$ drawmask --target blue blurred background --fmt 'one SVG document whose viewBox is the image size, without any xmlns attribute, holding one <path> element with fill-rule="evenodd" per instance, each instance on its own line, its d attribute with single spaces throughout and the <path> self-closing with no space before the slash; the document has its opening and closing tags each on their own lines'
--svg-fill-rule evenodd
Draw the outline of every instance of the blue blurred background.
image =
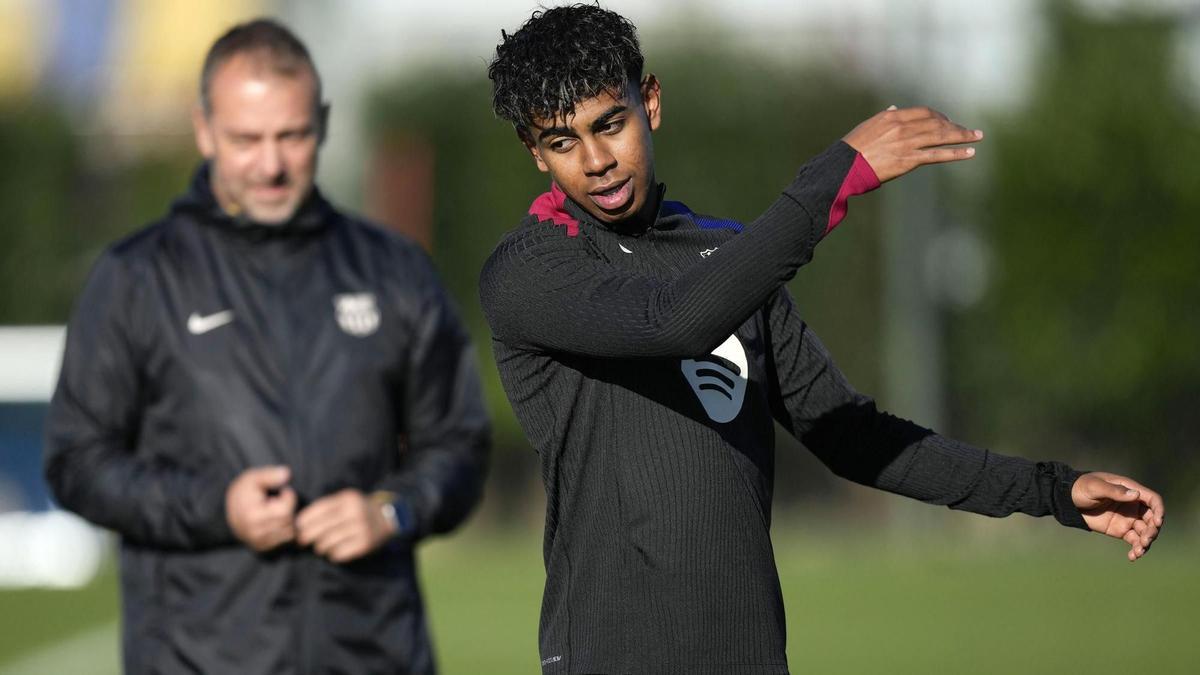
<svg viewBox="0 0 1200 675">
<path fill-rule="evenodd" d="M 913 504 L 838 481 L 785 434 L 780 439 L 774 537 L 790 615 L 792 668 L 798 672 L 1056 670 L 1194 672 L 1200 652 L 1187 626 L 1200 625 L 1196 574 L 1200 417 L 1200 174 L 1191 164 L 1200 154 L 1200 3 L 1189 1 L 776 0 L 747 2 L 660 0 L 656 3 L 606 2 L 639 25 L 648 68 L 664 82 L 664 126 L 655 139 L 659 178 L 693 210 L 749 220 L 771 201 L 803 161 L 888 104 L 932 106 L 987 134 L 976 159 L 966 164 L 922 169 L 852 203 L 850 215 L 791 285 L 803 313 L 855 385 L 893 412 L 995 451 L 1130 474 L 1165 494 L 1171 521 L 1150 557 L 1130 567 L 1119 544 L 1018 517 L 999 522 Z M 535 672 L 543 497 L 535 455 L 521 436 L 497 380 L 475 290 L 478 269 L 496 241 L 547 186 L 506 125 L 492 117 L 486 67 L 502 29 L 515 30 L 536 7 L 531 1 L 390 2 L 75 0 L 0 0 L 0 413 L 0 672 L 116 672 L 116 596 L 110 539 L 52 509 L 40 475 L 40 428 L 57 367 L 63 324 L 90 265 L 104 246 L 161 214 L 198 162 L 188 120 L 203 55 L 214 38 L 238 20 L 269 13 L 293 27 L 312 50 L 334 112 L 318 181 L 329 197 L 429 246 L 476 339 L 496 428 L 496 448 L 486 501 L 466 529 L 421 551 L 439 654 L 445 673 Z M 982 604 L 990 617 L 967 626 L 961 618 Z"/>
</svg>

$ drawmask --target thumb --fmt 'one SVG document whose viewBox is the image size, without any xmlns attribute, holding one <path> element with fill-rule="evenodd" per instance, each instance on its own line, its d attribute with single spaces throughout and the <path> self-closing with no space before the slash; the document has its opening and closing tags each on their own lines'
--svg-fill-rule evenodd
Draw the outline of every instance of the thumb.
<svg viewBox="0 0 1200 675">
<path fill-rule="evenodd" d="M 280 487 L 287 484 L 290 479 L 290 468 L 286 466 L 279 465 L 273 466 L 258 467 L 250 470 L 252 479 L 256 485 L 265 488 L 271 488 Z"/>
<path fill-rule="evenodd" d="M 1103 481 L 1094 487 L 1093 492 L 1093 498 L 1106 499 L 1118 502 L 1129 502 L 1136 501 L 1139 495 L 1138 491 L 1119 484 Z"/>
</svg>

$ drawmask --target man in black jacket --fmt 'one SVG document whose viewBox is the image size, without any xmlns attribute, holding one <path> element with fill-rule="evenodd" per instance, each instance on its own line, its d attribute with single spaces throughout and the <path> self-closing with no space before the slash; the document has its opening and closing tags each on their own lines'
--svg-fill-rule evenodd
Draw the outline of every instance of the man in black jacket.
<svg viewBox="0 0 1200 675">
<path fill-rule="evenodd" d="M 651 134 L 662 120 L 661 84 L 646 74 L 633 25 L 593 4 L 538 11 L 518 32 L 506 34 L 489 69 L 497 114 L 511 122 L 537 166 L 553 180 L 551 191 L 536 199 L 519 227 L 504 237 L 484 267 L 479 286 L 502 380 L 518 418 L 541 458 L 548 499 L 544 549 L 547 578 L 539 632 L 543 673 L 772 674 L 788 673 L 783 606 L 770 538 L 775 421 L 786 427 L 840 477 L 928 502 L 994 516 L 1021 512 L 1124 539 L 1130 561 L 1142 557 L 1162 524 L 1163 502 L 1156 493 L 1121 475 L 1077 472 L 1062 464 L 1002 456 L 953 440 L 877 410 L 872 400 L 852 389 L 798 313 L 784 286 L 846 212 L 846 199 L 925 164 L 968 159 L 981 132 L 962 128 L 929 109 L 887 110 L 871 118 L 802 167 L 796 179 L 756 221 L 746 224 L 696 214 L 680 202 L 666 200 L 655 170 Z"/>
<path fill-rule="evenodd" d="M 49 412 L 45 474 L 60 504 L 121 535 L 121 576 L 126 673 L 434 672 L 412 549 L 420 538 L 458 526 L 480 496 L 489 432 L 469 341 L 426 255 L 414 243 L 334 209 L 312 184 L 328 111 L 321 103 L 319 77 L 304 46 L 280 24 L 260 20 L 234 27 L 214 44 L 205 62 L 195 123 L 197 144 L 207 161 L 164 218 L 107 250 L 97 262 L 70 321 L 62 372 Z"/>
</svg>

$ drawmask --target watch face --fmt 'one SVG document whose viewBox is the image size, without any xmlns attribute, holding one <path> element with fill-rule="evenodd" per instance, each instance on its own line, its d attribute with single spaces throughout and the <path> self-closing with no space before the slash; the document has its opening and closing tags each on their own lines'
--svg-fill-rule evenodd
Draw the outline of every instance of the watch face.
<svg viewBox="0 0 1200 675">
<path fill-rule="evenodd" d="M 395 507 L 391 502 L 382 502 L 380 505 L 380 511 L 389 528 L 395 533 L 399 531 L 399 525 Z"/>
</svg>

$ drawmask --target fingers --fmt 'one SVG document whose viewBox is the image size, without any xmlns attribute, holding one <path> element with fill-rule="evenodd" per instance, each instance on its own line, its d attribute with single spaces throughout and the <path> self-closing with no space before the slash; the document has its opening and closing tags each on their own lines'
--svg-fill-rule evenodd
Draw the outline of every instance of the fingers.
<svg viewBox="0 0 1200 675">
<path fill-rule="evenodd" d="M 281 465 L 258 467 L 246 470 L 243 475 L 249 482 L 265 491 L 279 488 L 287 484 L 291 477 L 289 467 Z"/>
<path fill-rule="evenodd" d="M 922 165 L 943 163 L 967 160 L 975 155 L 975 148 L 971 147 L 965 148 L 935 148 L 920 151 L 914 155 L 914 167 Z"/>
<path fill-rule="evenodd" d="M 247 515 L 252 548 L 261 551 L 269 550 L 295 539 L 294 514 L 296 503 L 296 493 L 288 486 L 282 490 L 279 495 L 267 498 L 260 508 Z"/>
<path fill-rule="evenodd" d="M 949 120 L 945 115 L 928 107 L 898 108 L 892 106 L 855 127 L 843 140 L 862 155 L 882 183 L 905 174 L 923 165 L 966 160 L 976 155 L 974 149 L 946 147 L 982 141 L 983 131 L 966 128 Z"/>
<path fill-rule="evenodd" d="M 258 512 L 257 517 L 263 523 L 271 527 L 294 526 L 294 514 L 296 503 L 296 494 L 291 488 L 285 488 L 278 496 L 269 498 Z"/>
<path fill-rule="evenodd" d="M 1137 492 L 1136 499 L 1147 507 L 1147 513 L 1142 516 L 1147 522 L 1161 528 L 1165 518 L 1165 506 L 1164 501 L 1160 494 L 1137 481 L 1124 476 L 1103 472 L 1095 472 L 1095 474 L 1110 483 L 1119 485 Z"/>
<path fill-rule="evenodd" d="M 1138 536 L 1140 545 L 1144 548 L 1148 548 L 1157 535 L 1157 528 L 1140 519 L 1134 519 L 1132 529 Z"/>
<path fill-rule="evenodd" d="M 911 145 L 916 148 L 923 148 L 979 142 L 983 137 L 983 132 L 979 130 L 969 129 L 947 121 L 933 121 L 932 123 L 922 124 L 917 128 L 911 129 Z"/>
<path fill-rule="evenodd" d="M 1133 520 L 1133 530 L 1139 535 L 1142 548 L 1148 550 L 1157 537 L 1159 531 L 1159 527 L 1153 523 L 1154 519 L 1153 512 L 1148 507 L 1144 507 L 1144 512 L 1141 518 Z"/>
<path fill-rule="evenodd" d="M 926 106 L 918 106 L 906 108 L 899 108 L 893 105 L 884 111 L 884 115 L 897 121 L 906 122 L 931 118 L 935 119 L 946 120 L 949 119 L 941 112 Z"/>
<path fill-rule="evenodd" d="M 1145 554 L 1145 547 L 1141 544 L 1139 535 L 1135 531 L 1131 529 L 1125 535 L 1122 539 L 1131 546 L 1127 554 L 1127 558 L 1132 562 L 1136 560 Z"/>
<path fill-rule="evenodd" d="M 267 466 L 248 469 L 232 481 L 226 493 L 226 517 L 233 534 L 250 548 L 260 552 L 272 549 L 292 539 L 295 533 L 293 519 L 296 503 L 296 493 L 286 484 L 290 479 L 290 470 L 285 466 Z M 278 494 L 271 493 L 278 490 Z"/>
<path fill-rule="evenodd" d="M 1078 508 L 1083 509 L 1094 508 L 1106 502 L 1110 501 L 1125 503 L 1137 501 L 1140 493 L 1137 489 L 1115 482 L 1120 477 L 1099 472 L 1092 472 L 1081 476 L 1072 487 L 1072 498 Z"/>
<path fill-rule="evenodd" d="M 1138 490 L 1121 484 L 1104 481 L 1097 481 L 1092 486 L 1092 496 L 1097 499 L 1107 499 L 1118 502 L 1130 502 L 1137 501 L 1140 494 Z"/>
<path fill-rule="evenodd" d="M 328 531 L 313 543 L 313 549 L 317 554 L 331 558 L 334 551 L 348 552 L 364 542 L 366 537 L 364 532 L 351 525 L 347 527 Z"/>
<path fill-rule="evenodd" d="M 1161 527 L 1165 516 L 1165 511 L 1163 499 L 1158 493 L 1131 479 L 1120 477 L 1116 477 L 1119 482 L 1128 488 L 1138 491 L 1136 499 L 1146 506 L 1146 512 L 1142 517 L 1149 524 Z"/>
<path fill-rule="evenodd" d="M 261 552 L 270 550 L 289 542 L 293 540 L 295 536 L 295 530 L 290 520 L 280 525 L 265 530 L 252 542 L 252 547 Z"/>
<path fill-rule="evenodd" d="M 346 541 L 330 550 L 327 556 L 332 562 L 339 563 L 347 562 L 361 557 L 371 551 L 369 542 L 364 538 Z"/>
<path fill-rule="evenodd" d="M 317 500 L 300 512 L 296 519 L 296 525 L 298 532 L 298 543 L 303 546 L 311 545 L 329 531 L 340 527 L 345 517 L 343 513 L 343 502 L 336 494 Z"/>
<path fill-rule="evenodd" d="M 346 562 L 360 557 L 370 552 L 387 536 L 373 531 L 371 520 L 371 503 L 362 493 L 355 490 L 345 490 L 318 500 L 301 512 L 296 519 L 297 541 L 301 546 L 312 546 L 314 552 L 336 563 Z"/>
</svg>

